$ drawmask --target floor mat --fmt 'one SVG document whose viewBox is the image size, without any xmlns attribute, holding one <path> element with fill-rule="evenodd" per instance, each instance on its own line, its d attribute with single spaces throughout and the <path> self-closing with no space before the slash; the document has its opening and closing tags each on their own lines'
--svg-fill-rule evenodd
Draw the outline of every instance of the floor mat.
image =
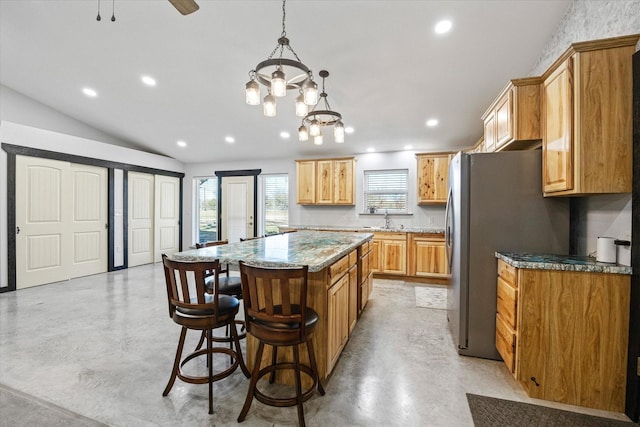
<svg viewBox="0 0 640 427">
<path fill-rule="evenodd" d="M 638 426 L 633 423 L 567 411 L 536 405 L 471 394 L 467 393 L 467 399 L 475 427 L 503 427 L 507 426 L 530 427 L 625 427 Z"/>
<path fill-rule="evenodd" d="M 416 306 L 424 308 L 441 309 L 447 309 L 447 287 L 443 285 L 433 285 L 431 286 L 416 286 L 415 289 Z"/>
</svg>

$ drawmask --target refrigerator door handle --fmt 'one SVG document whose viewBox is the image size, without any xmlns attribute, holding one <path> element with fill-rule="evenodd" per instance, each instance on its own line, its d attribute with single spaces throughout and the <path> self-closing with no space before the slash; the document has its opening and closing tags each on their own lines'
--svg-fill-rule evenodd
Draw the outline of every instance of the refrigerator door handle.
<svg viewBox="0 0 640 427">
<path fill-rule="evenodd" d="M 452 190 L 450 187 L 449 189 L 446 206 L 445 215 L 445 240 L 446 252 L 448 271 L 451 272 L 452 262 L 452 232 L 453 222 L 451 217 L 452 213 Z"/>
</svg>

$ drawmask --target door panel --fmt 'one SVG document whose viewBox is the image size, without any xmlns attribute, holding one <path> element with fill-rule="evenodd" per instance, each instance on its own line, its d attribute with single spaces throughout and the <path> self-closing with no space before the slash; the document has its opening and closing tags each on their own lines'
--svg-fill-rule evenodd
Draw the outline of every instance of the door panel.
<svg viewBox="0 0 640 427">
<path fill-rule="evenodd" d="M 235 177 L 223 177 L 221 182 L 222 190 L 222 195 L 220 203 L 222 223 L 220 232 L 221 232 L 222 239 L 226 239 L 230 242 L 237 242 L 241 238 L 254 237 L 254 226 L 255 214 L 254 193 L 255 189 L 253 176 L 239 176 Z"/>
<path fill-rule="evenodd" d="M 108 248 L 107 235 L 107 170 L 103 168 L 76 164 L 71 164 L 71 176 L 73 184 L 72 234 L 73 256 L 71 260 L 71 278 L 106 272 L 107 270 L 107 252 Z"/>
<path fill-rule="evenodd" d="M 169 255 L 179 251 L 179 228 L 180 178 L 155 175 L 155 197 L 156 201 L 155 218 L 155 261 L 160 263 L 162 254 Z"/>
<path fill-rule="evenodd" d="M 71 234 L 69 208 L 71 200 L 71 192 L 65 190 L 70 184 L 69 163 L 52 160 L 21 156 L 16 156 L 16 247 L 16 285 L 17 289 L 68 279 L 70 270 L 67 258 L 71 252 Z"/>
<path fill-rule="evenodd" d="M 154 195 L 155 191 L 154 184 L 154 175 L 134 172 L 128 172 L 128 266 L 130 267 L 154 262 Z"/>
</svg>

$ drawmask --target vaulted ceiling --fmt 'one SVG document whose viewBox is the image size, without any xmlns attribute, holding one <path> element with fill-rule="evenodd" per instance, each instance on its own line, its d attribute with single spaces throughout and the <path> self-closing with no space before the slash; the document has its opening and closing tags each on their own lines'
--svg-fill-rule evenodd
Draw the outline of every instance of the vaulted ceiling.
<svg viewBox="0 0 640 427">
<path fill-rule="evenodd" d="M 331 107 L 343 115 L 345 125 L 355 128 L 343 144 L 335 144 L 329 136 L 321 147 L 296 140 L 300 119 L 294 115 L 294 94 L 278 100 L 278 115 L 273 118 L 264 117 L 260 107 L 245 105 L 244 90 L 249 71 L 272 52 L 282 31 L 282 5 L 281 1 L 197 0 L 201 10 L 186 16 L 180 15 L 167 0 L 57 0 L 53 1 L 1 0 L 0 5 L 0 83 L 76 119 L 142 149 L 170 156 L 186 163 L 246 159 L 362 154 L 372 147 L 378 152 L 403 150 L 407 145 L 420 152 L 455 150 L 473 145 L 482 135 L 481 115 L 509 79 L 528 76 L 571 1 L 431 1 L 291 0 L 286 3 L 286 33 L 300 59 L 313 70 L 317 82 L 321 68 L 330 72 L 326 87 Z M 443 18 L 453 21 L 452 31 L 443 35 L 435 34 L 434 25 Z M 140 81 L 142 75 L 154 76 L 158 85 L 149 88 Z M 84 87 L 92 87 L 99 95 L 91 99 L 82 93 Z M 431 118 L 437 118 L 439 125 L 429 128 L 424 123 Z M 188 143 L 183 149 L 176 144 L 178 139 Z M 284 131 L 291 133 L 288 140 L 279 135 Z M 99 6 L 102 20 L 95 20 Z M 225 141 L 227 136 L 235 138 L 233 144 Z M 115 10 L 115 23 L 110 19 Z"/>
</svg>

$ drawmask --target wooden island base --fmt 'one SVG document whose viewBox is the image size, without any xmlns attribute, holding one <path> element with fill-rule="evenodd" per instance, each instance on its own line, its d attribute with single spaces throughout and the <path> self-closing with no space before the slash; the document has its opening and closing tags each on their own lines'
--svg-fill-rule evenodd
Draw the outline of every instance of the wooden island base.
<svg viewBox="0 0 640 427">
<path fill-rule="evenodd" d="M 371 249 L 371 243 L 367 241 L 331 265 L 317 272 L 308 272 L 308 297 L 307 304 L 317 312 L 320 320 L 313 337 L 313 343 L 320 379 L 325 382 L 330 375 L 359 317 L 367 302 L 372 289 L 372 275 L 369 263 L 369 256 Z M 249 369 L 253 369 L 258 341 L 247 333 L 246 358 Z M 292 369 L 277 372 L 276 382 L 293 385 L 296 383 Z M 278 361 L 293 361 L 292 348 L 281 347 L 278 350 Z M 265 344 L 261 367 L 271 363 L 272 347 Z M 309 364 L 306 348 L 300 347 L 301 364 Z M 303 387 L 308 387 L 313 383 L 304 373 L 302 379 Z"/>
</svg>

